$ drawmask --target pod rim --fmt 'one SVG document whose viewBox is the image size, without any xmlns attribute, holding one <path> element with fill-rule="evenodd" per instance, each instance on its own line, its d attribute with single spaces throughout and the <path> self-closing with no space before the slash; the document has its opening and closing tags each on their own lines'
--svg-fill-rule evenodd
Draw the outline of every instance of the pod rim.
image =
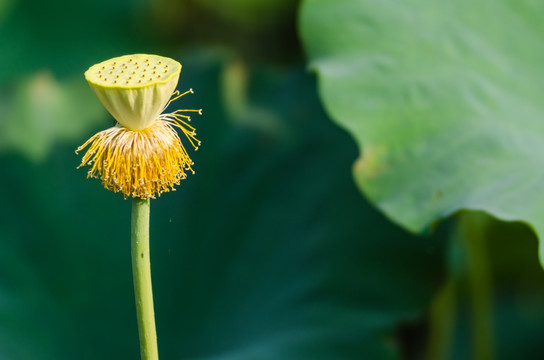
<svg viewBox="0 0 544 360">
<path fill-rule="evenodd" d="M 179 76 L 182 66 L 180 63 L 173 59 L 161 56 L 141 53 L 141 54 L 124 55 L 106 60 L 91 66 L 85 73 L 85 78 L 89 84 L 100 88 L 124 90 L 137 89 L 143 88 L 159 84 L 164 84 L 170 82 L 174 77 Z M 145 62 L 145 59 L 152 59 L 165 62 L 173 65 L 174 70 L 168 71 L 167 75 L 164 78 L 146 82 L 142 84 L 121 84 L 98 82 L 96 80 L 96 71 L 106 66 L 116 62 L 122 63 L 125 62 L 131 62 L 132 60 Z"/>
</svg>

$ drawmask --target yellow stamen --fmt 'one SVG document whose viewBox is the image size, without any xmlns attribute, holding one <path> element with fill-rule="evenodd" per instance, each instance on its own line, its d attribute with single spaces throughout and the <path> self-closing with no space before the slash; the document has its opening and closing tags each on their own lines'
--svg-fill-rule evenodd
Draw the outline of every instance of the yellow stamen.
<svg viewBox="0 0 544 360">
<path fill-rule="evenodd" d="M 116 192 L 122 192 L 126 199 L 130 196 L 144 199 L 151 198 L 174 189 L 174 185 L 179 185 L 180 181 L 186 178 L 186 171 L 194 172 L 192 168 L 193 163 L 189 156 L 173 126 L 177 124 L 159 118 L 148 128 L 141 130 L 129 130 L 119 125 L 97 133 L 77 149 L 76 153 L 90 145 L 82 160 L 80 167 L 86 165 L 91 165 L 87 177 L 101 178 L 103 186 L 107 189 Z M 192 140 L 197 140 L 184 129 L 184 133 L 196 148 Z"/>
</svg>

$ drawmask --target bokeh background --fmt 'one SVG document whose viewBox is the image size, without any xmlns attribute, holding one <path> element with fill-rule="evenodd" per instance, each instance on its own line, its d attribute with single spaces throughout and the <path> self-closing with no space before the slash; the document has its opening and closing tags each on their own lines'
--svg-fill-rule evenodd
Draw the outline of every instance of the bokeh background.
<svg viewBox="0 0 544 360">
<path fill-rule="evenodd" d="M 98 180 L 87 180 L 85 169 L 75 170 L 80 160 L 73 150 L 93 134 L 112 125 L 112 120 L 87 86 L 82 73 L 90 66 L 108 58 L 131 53 L 156 53 L 179 60 L 183 66 L 178 90 L 195 89 L 195 95 L 183 97 L 184 107 L 204 108 L 204 116 L 193 119 L 203 146 L 193 156 L 196 172 L 173 191 L 152 202 L 151 221 L 152 265 L 160 358 L 164 359 L 541 359 L 544 353 L 544 276 L 536 257 L 537 238 L 524 224 L 500 222 L 482 213 L 464 212 L 439 222 L 420 235 L 410 234 L 384 217 L 359 193 L 352 176 L 352 163 L 359 156 L 355 140 L 329 119 L 321 104 L 314 75 L 309 70 L 297 30 L 298 0 L 171 0 L 67 1 L 0 0 L 0 291 L 0 360 L 137 359 L 139 354 L 130 262 L 130 201 L 103 189 Z"/>
</svg>

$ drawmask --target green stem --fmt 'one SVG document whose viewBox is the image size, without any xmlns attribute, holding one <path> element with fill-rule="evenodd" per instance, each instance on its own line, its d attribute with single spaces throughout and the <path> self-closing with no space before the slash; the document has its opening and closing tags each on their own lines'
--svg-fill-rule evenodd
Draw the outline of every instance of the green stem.
<svg viewBox="0 0 544 360">
<path fill-rule="evenodd" d="M 470 323 L 471 329 L 471 358 L 482 360 L 493 360 L 496 356 L 495 352 L 493 330 L 493 312 L 492 283 L 491 272 L 486 245 L 487 234 L 490 218 L 483 213 L 475 212 L 464 212 L 459 215 L 457 227 L 453 234 L 450 262 L 449 267 L 450 277 L 446 284 L 435 298 L 432 304 L 430 314 L 430 330 L 427 360 L 448 360 L 453 358 L 452 351 L 455 339 L 456 320 L 458 316 L 458 301 L 464 294 L 465 286 L 468 286 L 468 296 L 471 315 Z"/>
<path fill-rule="evenodd" d="M 158 353 L 154 315 L 150 265 L 149 235 L 150 199 L 143 200 L 138 198 L 133 198 L 132 207 L 131 248 L 135 298 L 140 344 L 141 360 L 158 360 Z"/>
<path fill-rule="evenodd" d="M 492 289 L 490 269 L 488 253 L 486 246 L 486 232 L 489 221 L 489 217 L 484 214 L 476 212 L 472 212 L 462 214 L 459 225 L 461 239 L 464 244 L 466 256 L 472 313 L 472 330 L 474 359 L 491 360 L 495 358 L 493 333 L 492 298 Z"/>
<path fill-rule="evenodd" d="M 452 277 L 439 292 L 431 304 L 430 313 L 430 324 L 429 345 L 427 351 L 427 355 L 426 359 L 431 360 L 447 360 L 451 358 L 451 351 L 453 343 L 457 314 L 456 310 L 457 304 L 458 288 L 456 279 Z"/>
</svg>

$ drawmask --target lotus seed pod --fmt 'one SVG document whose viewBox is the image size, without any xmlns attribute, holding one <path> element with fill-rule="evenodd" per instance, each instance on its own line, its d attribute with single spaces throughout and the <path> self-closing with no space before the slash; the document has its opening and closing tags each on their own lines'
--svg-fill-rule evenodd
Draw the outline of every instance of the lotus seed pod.
<svg viewBox="0 0 544 360">
<path fill-rule="evenodd" d="M 150 127 L 163 111 L 176 87 L 181 70 L 181 64 L 172 59 L 155 55 L 141 54 L 136 54 L 113 58 L 92 66 L 85 73 L 85 77 L 90 86 L 104 106 L 121 125 L 130 130 L 142 130 Z"/>
</svg>

